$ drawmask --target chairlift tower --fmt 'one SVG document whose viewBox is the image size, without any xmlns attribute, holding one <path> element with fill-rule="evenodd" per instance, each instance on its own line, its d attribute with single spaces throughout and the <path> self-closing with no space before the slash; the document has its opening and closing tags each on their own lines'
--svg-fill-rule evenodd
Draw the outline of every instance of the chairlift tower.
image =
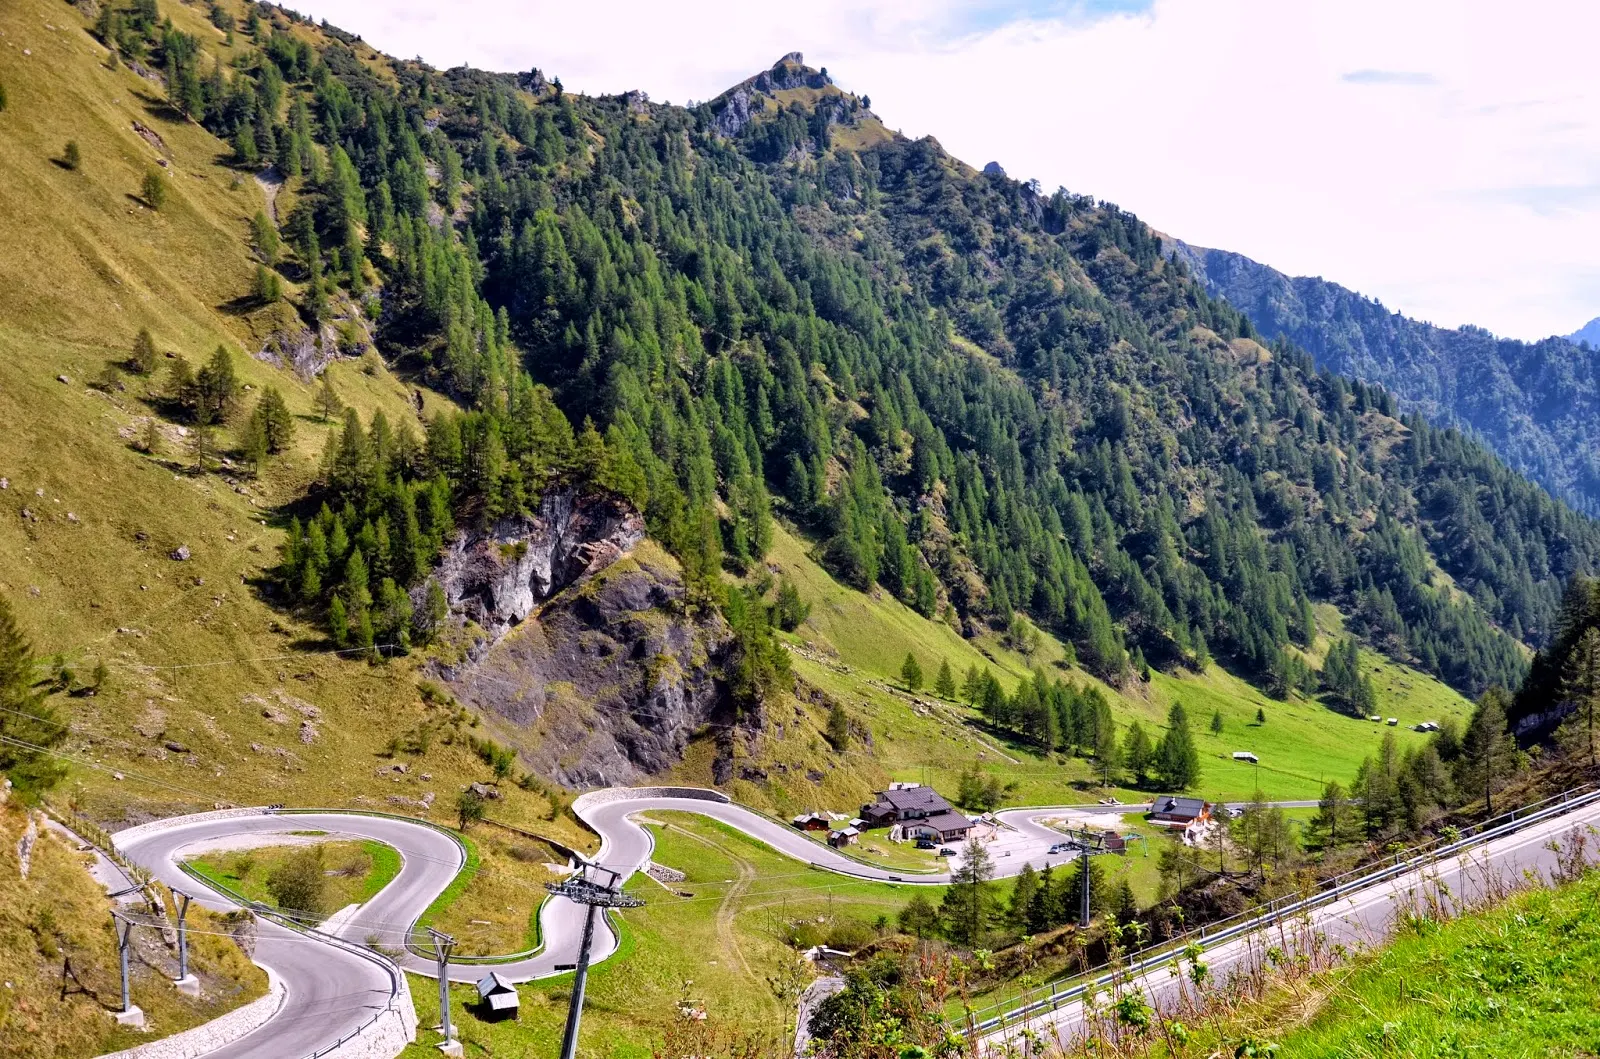
<svg viewBox="0 0 1600 1059">
<path fill-rule="evenodd" d="M 561 1051 L 561 1059 L 575 1059 L 579 1028 L 597 908 L 607 909 L 641 907 L 645 902 L 620 890 L 620 873 L 591 864 L 584 864 L 577 873 L 562 882 L 545 884 L 551 895 L 565 898 L 586 907 L 585 922 Z M 587 877 L 590 871 L 608 874 L 609 880 L 602 884 Z"/>
</svg>

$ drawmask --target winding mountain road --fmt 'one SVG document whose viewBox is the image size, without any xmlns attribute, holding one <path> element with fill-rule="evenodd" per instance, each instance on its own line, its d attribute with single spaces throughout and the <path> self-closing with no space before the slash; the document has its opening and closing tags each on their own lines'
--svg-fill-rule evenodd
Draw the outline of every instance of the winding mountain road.
<svg viewBox="0 0 1600 1059">
<path fill-rule="evenodd" d="M 256 1031 L 208 1055 L 240 1059 L 282 1059 L 316 1053 L 401 1006 L 411 1011 L 403 970 L 433 977 L 435 962 L 404 949 L 418 919 L 465 866 L 465 850 L 451 833 L 408 819 L 348 812 L 250 810 L 175 818 L 130 829 L 113 837 L 117 849 L 163 882 L 194 895 L 202 905 L 220 911 L 234 910 L 238 903 L 183 871 L 179 864 L 208 849 L 312 831 L 385 843 L 401 853 L 402 869 L 385 888 L 352 914 L 327 922 L 328 934 L 305 934 L 261 917 L 255 960 L 273 970 L 288 988 L 280 1013 Z M 651 811 L 686 811 L 718 820 L 792 858 L 824 870 L 870 880 L 923 885 L 946 885 L 950 872 L 914 874 L 864 863 L 819 843 L 783 823 L 727 801 L 718 792 L 685 788 L 614 788 L 579 796 L 572 809 L 602 840 L 593 862 L 626 878 L 647 864 L 654 848 L 650 833 L 633 817 Z M 989 846 L 998 878 L 1071 858 L 1047 853 L 1064 836 L 1044 823 L 1072 811 L 1106 813 L 1113 808 L 1098 805 L 1018 808 L 995 814 L 1001 826 Z M 545 899 L 539 914 L 543 943 L 538 951 L 491 964 L 503 975 L 518 983 L 562 972 L 576 962 L 583 921 L 582 909 L 563 898 Z M 1491 860 L 1511 855 L 1515 864 L 1543 862 L 1537 844 L 1555 830 L 1553 823 L 1541 831 L 1510 836 L 1505 847 L 1487 846 Z M 487 964 L 456 962 L 449 967 L 451 981 L 474 982 L 486 972 Z M 597 934 L 591 961 L 602 961 L 615 951 L 618 936 L 609 928 Z M 1065 1006 L 1043 1023 L 1070 1036 L 1080 1024 Z M 1600 819 L 1600 802 L 1560 819 L 1561 826 Z M 1220 948 L 1207 956 L 1219 972 L 1244 955 Z M 1370 903 L 1353 905 L 1359 911 L 1379 907 Z M 392 959 L 369 951 L 372 947 L 394 955 Z"/>
</svg>

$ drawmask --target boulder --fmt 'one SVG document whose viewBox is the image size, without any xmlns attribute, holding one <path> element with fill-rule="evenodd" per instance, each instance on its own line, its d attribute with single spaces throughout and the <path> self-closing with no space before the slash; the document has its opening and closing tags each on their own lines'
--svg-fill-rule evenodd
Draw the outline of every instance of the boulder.
<svg viewBox="0 0 1600 1059">
<path fill-rule="evenodd" d="M 186 561 L 190 560 L 192 554 L 190 548 L 186 545 L 180 545 L 170 553 L 170 558 L 174 561 Z"/>
</svg>

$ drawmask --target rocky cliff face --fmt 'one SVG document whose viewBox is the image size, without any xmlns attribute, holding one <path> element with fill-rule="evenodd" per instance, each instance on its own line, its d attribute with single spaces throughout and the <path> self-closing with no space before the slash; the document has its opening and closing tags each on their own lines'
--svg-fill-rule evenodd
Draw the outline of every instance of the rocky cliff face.
<svg viewBox="0 0 1600 1059">
<path fill-rule="evenodd" d="M 464 533 L 450 546 L 437 572 L 453 612 L 480 624 L 495 641 L 529 617 L 537 604 L 588 575 L 598 572 L 634 548 L 645 537 L 642 517 L 620 501 L 604 497 L 579 497 L 567 490 L 546 496 L 537 519 L 502 519 L 485 531 Z"/>
<path fill-rule="evenodd" d="M 624 504 L 611 499 L 558 494 L 548 497 L 537 519 L 504 521 L 485 532 L 465 535 L 452 547 L 438 572 L 455 615 L 472 620 L 484 629 L 464 663 L 441 672 L 458 699 L 506 722 L 496 727 L 514 741 L 531 771 L 572 788 L 637 783 L 671 768 L 681 760 L 691 736 L 709 722 L 724 720 L 728 700 L 716 674 L 732 634 L 718 613 L 691 613 L 684 603 L 684 586 L 674 560 L 644 538 L 642 519 Z"/>
</svg>

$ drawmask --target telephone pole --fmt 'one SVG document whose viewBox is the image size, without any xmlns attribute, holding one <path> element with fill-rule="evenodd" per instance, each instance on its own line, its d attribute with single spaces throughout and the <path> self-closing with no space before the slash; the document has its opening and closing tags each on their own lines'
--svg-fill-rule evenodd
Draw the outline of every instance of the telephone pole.
<svg viewBox="0 0 1600 1059">
<path fill-rule="evenodd" d="M 597 908 L 625 908 L 643 906 L 643 900 L 620 891 L 619 873 L 593 865 L 585 865 L 576 874 L 560 883 L 545 884 L 551 894 L 586 906 L 585 922 L 561 1051 L 561 1059 L 575 1059 L 583 1003 Z M 586 877 L 589 871 L 600 872 L 610 876 L 604 885 Z"/>
</svg>

